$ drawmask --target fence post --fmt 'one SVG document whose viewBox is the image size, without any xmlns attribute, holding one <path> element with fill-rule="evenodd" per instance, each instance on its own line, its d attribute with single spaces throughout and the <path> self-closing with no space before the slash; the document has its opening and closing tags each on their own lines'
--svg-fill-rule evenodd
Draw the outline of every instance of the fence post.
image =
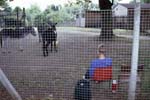
<svg viewBox="0 0 150 100">
<path fill-rule="evenodd" d="M 141 11 L 140 11 L 141 9 L 140 4 L 140 0 L 135 0 L 134 16 L 134 26 L 133 41 L 132 54 L 132 56 L 131 67 L 132 65 L 131 69 L 130 78 L 129 85 L 128 96 L 128 100 L 135 100 L 136 91 L 137 79 L 137 70 L 138 62 L 139 48 L 139 44 L 140 28 L 140 15 Z"/>
<path fill-rule="evenodd" d="M 6 89 L 11 95 L 14 100 L 22 100 L 22 98 L 21 97 L 12 85 L 5 75 L 1 69 L 0 67 L 0 81 Z"/>
</svg>

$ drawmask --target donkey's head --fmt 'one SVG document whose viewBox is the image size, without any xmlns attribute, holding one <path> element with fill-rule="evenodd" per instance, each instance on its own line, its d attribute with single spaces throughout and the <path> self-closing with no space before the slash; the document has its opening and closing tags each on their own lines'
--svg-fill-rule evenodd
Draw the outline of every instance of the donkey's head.
<svg viewBox="0 0 150 100">
<path fill-rule="evenodd" d="M 51 28 L 51 30 L 56 31 L 56 27 L 57 23 L 48 23 L 48 24 Z"/>
<path fill-rule="evenodd" d="M 28 33 L 30 33 L 34 36 L 36 36 L 36 32 L 34 27 L 30 26 L 28 26 L 24 28 L 24 31 Z"/>
</svg>

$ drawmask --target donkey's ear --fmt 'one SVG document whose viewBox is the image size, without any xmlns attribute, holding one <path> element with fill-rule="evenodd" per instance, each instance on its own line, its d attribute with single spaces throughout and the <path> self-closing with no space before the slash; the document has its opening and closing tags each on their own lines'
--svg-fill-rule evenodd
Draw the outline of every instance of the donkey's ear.
<svg viewBox="0 0 150 100">
<path fill-rule="evenodd" d="M 57 23 L 53 23 L 56 25 L 57 25 Z"/>
</svg>

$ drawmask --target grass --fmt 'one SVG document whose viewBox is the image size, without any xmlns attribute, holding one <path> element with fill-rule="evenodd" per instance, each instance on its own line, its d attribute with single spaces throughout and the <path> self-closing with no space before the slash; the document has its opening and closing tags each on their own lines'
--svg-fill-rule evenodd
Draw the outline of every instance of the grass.
<svg viewBox="0 0 150 100">
<path fill-rule="evenodd" d="M 78 27 L 57 27 L 58 30 L 73 31 L 85 32 L 98 33 L 99 34 L 101 30 L 101 28 L 92 28 Z M 119 35 L 123 35 L 126 36 L 124 35 L 131 36 L 133 35 L 133 30 L 119 29 L 113 29 L 113 33 L 118 36 Z M 140 36 L 146 36 L 144 35 L 148 33 L 140 33 Z"/>
<path fill-rule="evenodd" d="M 145 92 L 150 92 L 150 58 L 145 60 L 145 64 L 146 66 L 145 65 L 144 76 L 143 80 L 142 91 Z"/>
<path fill-rule="evenodd" d="M 150 100 L 150 94 L 149 96 L 150 92 L 150 77 L 149 79 L 150 73 L 150 58 L 146 58 L 148 59 L 145 59 L 145 61 L 144 65 L 145 63 L 144 76 L 142 80 L 142 85 L 140 94 L 138 95 L 136 100 Z"/>
<path fill-rule="evenodd" d="M 59 27 L 56 29 L 61 30 L 65 30 L 63 29 L 70 31 L 68 30 L 73 31 L 87 32 L 91 32 L 98 33 L 100 32 L 100 29 L 98 28 L 89 28 L 75 27 Z"/>
<path fill-rule="evenodd" d="M 42 99 L 38 98 L 33 98 L 35 97 L 26 99 L 27 100 L 55 100 L 51 97 L 43 98 Z"/>
</svg>

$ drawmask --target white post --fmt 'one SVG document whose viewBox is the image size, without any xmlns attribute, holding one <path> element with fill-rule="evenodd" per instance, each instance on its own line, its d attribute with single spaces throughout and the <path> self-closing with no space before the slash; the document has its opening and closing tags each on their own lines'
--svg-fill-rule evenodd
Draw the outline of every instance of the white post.
<svg viewBox="0 0 150 100">
<path fill-rule="evenodd" d="M 140 11 L 141 9 L 140 4 L 140 0 L 135 0 L 135 4 L 134 15 L 134 28 L 133 41 L 132 54 L 131 69 L 130 78 L 129 85 L 128 96 L 128 100 L 135 100 L 136 91 L 137 77 L 138 62 L 139 48 L 139 44 L 140 28 Z"/>
<path fill-rule="evenodd" d="M 0 67 L 0 81 L 9 93 L 10 93 L 14 100 L 22 100 L 22 98 L 21 97 L 12 85 L 5 75 L 1 69 Z"/>
</svg>

